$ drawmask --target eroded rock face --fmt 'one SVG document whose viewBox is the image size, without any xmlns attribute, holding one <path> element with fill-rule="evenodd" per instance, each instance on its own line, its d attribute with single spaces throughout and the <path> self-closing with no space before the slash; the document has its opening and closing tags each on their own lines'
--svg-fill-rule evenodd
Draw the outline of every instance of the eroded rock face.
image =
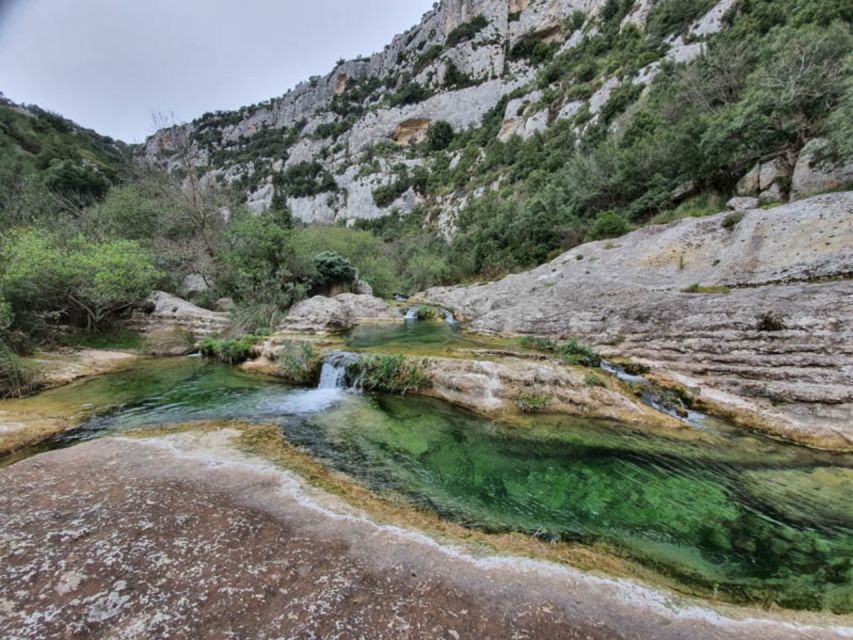
<svg viewBox="0 0 853 640">
<path fill-rule="evenodd" d="M 368 295 L 347 293 L 332 297 L 315 296 L 294 306 L 282 323 L 280 328 L 284 330 L 305 332 L 344 331 L 362 323 L 379 322 L 393 322 L 402 321 L 403 315 L 399 310 L 381 299 Z"/>
<path fill-rule="evenodd" d="M 853 192 L 820 196 L 768 210 L 750 210 L 732 227 L 723 224 L 727 214 L 641 229 L 622 238 L 583 245 L 538 268 L 491 284 L 431 289 L 421 296 L 424 301 L 448 308 L 471 321 L 470 329 L 487 333 L 575 336 L 596 344 L 604 353 L 630 357 L 677 377 L 682 384 L 702 389 L 703 398 L 729 407 L 744 423 L 817 446 L 853 449 L 853 272 Z M 692 286 L 701 293 L 686 293 Z"/>
<path fill-rule="evenodd" d="M 543 400 L 543 409 L 552 412 L 594 418 L 615 420 L 629 424 L 675 428 L 683 426 L 680 422 L 648 407 L 632 396 L 616 381 L 588 370 L 567 367 L 554 363 L 517 357 L 506 357 L 495 360 L 444 358 L 431 358 L 427 360 L 427 371 L 432 383 L 426 394 L 481 413 L 492 414 L 520 412 L 519 402 L 532 396 Z"/>
<path fill-rule="evenodd" d="M 215 335 L 223 331 L 229 323 L 229 317 L 227 313 L 215 312 L 197 306 L 187 301 L 165 292 L 155 291 L 148 299 L 143 309 L 134 311 L 126 326 L 130 328 L 144 332 L 167 331 L 176 327 L 188 331 L 197 339 Z"/>
<path fill-rule="evenodd" d="M 446 121 L 457 132 L 477 126 L 507 97 L 522 89 L 528 104 L 522 109 L 516 99 L 511 101 L 498 136 L 504 141 L 515 134 L 526 139 L 586 110 L 597 115 L 621 83 L 649 84 L 659 72 L 663 59 L 650 64 L 636 77 L 608 77 L 590 99 L 542 100 L 543 95 L 534 82 L 543 66 L 507 54 L 523 38 L 556 43 L 562 51 L 572 48 L 601 25 L 596 22 L 606 0 L 443 0 L 425 14 L 419 24 L 394 38 L 383 50 L 368 57 L 341 62 L 326 75 L 300 84 L 282 96 L 235 112 L 211 114 L 191 124 L 161 130 L 146 141 L 140 158 L 172 172 L 186 172 L 186 164 L 201 169 L 203 185 L 222 181 L 235 187 L 244 176 L 251 177 L 245 196 L 246 206 L 257 213 L 269 209 L 275 196 L 275 175 L 299 163 L 318 162 L 337 179 L 337 188 L 309 198 L 290 198 L 288 204 L 295 217 L 305 222 L 326 224 L 384 217 L 395 211 L 406 214 L 418 204 L 432 205 L 442 218 L 439 231 L 445 237 L 454 233 L 456 215 L 469 195 L 464 188 L 453 194 L 418 196 L 411 190 L 395 201 L 377 206 L 372 191 L 399 179 L 388 167 L 375 168 L 375 159 L 383 156 L 389 167 L 413 160 L 409 154 L 425 156 L 410 143 L 422 141 L 431 123 Z M 723 17 L 735 0 L 723 0 L 693 23 L 689 36 L 665 41 L 668 58 L 682 63 L 693 59 L 704 51 L 704 39 L 724 27 Z M 280 131 L 288 147 L 249 158 L 244 152 L 256 136 L 275 138 Z M 654 3 L 650 0 L 634 0 L 624 22 L 642 30 Z M 459 28 L 480 18 L 483 26 L 463 37 L 449 37 Z M 404 99 L 388 101 L 389 95 L 412 88 L 396 81 L 409 78 L 419 93 L 408 92 Z M 455 69 L 455 80 L 448 80 L 449 69 Z M 576 12 L 580 12 L 582 25 L 576 24 Z"/>
</svg>

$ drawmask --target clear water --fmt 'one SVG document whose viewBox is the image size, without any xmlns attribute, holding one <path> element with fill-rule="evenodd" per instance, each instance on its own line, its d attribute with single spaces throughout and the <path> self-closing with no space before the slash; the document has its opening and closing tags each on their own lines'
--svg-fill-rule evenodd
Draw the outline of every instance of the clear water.
<svg viewBox="0 0 853 640">
<path fill-rule="evenodd" d="M 230 417 L 280 425 L 285 437 L 333 467 L 357 477 L 376 490 L 394 490 L 456 522 L 490 531 L 518 531 L 555 541 L 580 541 L 629 557 L 688 586 L 743 602 L 772 603 L 791 608 L 853 612 L 853 456 L 816 452 L 741 432 L 680 434 L 646 433 L 621 424 L 545 416 L 510 425 L 488 421 L 437 401 L 408 397 L 363 397 L 332 389 L 301 390 L 196 359 L 145 362 L 132 369 L 79 383 L 19 402 L 45 411 L 73 405 L 89 418 L 75 431 L 43 446 L 56 447 L 141 426 Z"/>
</svg>

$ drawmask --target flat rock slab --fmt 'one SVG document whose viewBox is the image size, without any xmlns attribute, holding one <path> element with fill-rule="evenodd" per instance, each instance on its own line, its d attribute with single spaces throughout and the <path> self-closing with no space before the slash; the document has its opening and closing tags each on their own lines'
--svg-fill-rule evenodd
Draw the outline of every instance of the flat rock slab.
<svg viewBox="0 0 853 640">
<path fill-rule="evenodd" d="M 804 624 L 740 610 L 720 612 L 629 582 L 593 576 L 547 563 L 504 557 L 476 558 L 415 533 L 375 523 L 266 462 L 236 452 L 230 442 L 237 432 L 226 430 L 213 433 L 181 435 L 152 440 L 107 439 L 31 458 L 0 472 L 0 638 L 542 638 L 613 639 L 808 639 L 848 637 L 849 627 Z"/>
</svg>

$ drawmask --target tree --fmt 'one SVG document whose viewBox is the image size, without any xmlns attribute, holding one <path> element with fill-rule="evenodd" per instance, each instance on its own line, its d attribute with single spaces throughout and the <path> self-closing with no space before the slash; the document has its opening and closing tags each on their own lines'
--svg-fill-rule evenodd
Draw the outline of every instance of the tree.
<svg viewBox="0 0 853 640">
<path fill-rule="evenodd" d="M 278 212 L 269 212 L 258 215 L 244 210 L 235 212 L 224 231 L 223 246 L 219 256 L 222 264 L 216 279 L 216 288 L 221 294 L 230 296 L 245 304 L 268 304 L 284 309 L 303 298 L 309 281 L 313 273 L 310 263 L 294 249 L 293 231 L 277 223 Z"/>
<path fill-rule="evenodd" d="M 89 330 L 99 329 L 119 312 L 142 300 L 151 292 L 160 276 L 149 253 L 136 242 L 125 240 L 91 242 L 80 235 L 64 242 L 57 236 L 41 230 L 32 229 L 13 234 L 3 248 L 4 271 L 0 279 L 0 292 L 8 301 L 20 325 L 29 326 L 46 316 L 74 321 L 81 320 Z"/>
<path fill-rule="evenodd" d="M 70 270 L 73 275 L 72 286 L 68 293 L 69 300 L 86 313 L 87 329 L 96 329 L 117 313 L 139 302 L 149 295 L 160 276 L 149 253 L 135 241 L 119 240 L 93 244 L 81 239 L 79 249 L 70 256 Z"/>
<path fill-rule="evenodd" d="M 350 284 L 356 281 L 358 277 L 358 271 L 348 259 L 333 251 L 325 251 L 314 256 L 313 261 L 316 274 L 313 281 L 315 289 L 322 289 L 341 284 Z"/>
<path fill-rule="evenodd" d="M 455 134 L 451 125 L 445 121 L 436 121 L 429 128 L 427 134 L 427 141 L 430 149 L 436 151 L 446 149 L 453 140 Z"/>
<path fill-rule="evenodd" d="M 630 225 L 627 219 L 621 214 L 615 211 L 607 211 L 598 215 L 591 229 L 591 235 L 592 239 L 599 240 L 621 236 L 630 231 Z"/>
</svg>

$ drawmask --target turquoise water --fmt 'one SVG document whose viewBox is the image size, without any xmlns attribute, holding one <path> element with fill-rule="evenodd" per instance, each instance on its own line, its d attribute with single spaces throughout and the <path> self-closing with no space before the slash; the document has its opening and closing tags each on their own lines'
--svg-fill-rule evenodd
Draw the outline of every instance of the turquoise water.
<svg viewBox="0 0 853 640">
<path fill-rule="evenodd" d="M 503 424 L 477 417 L 438 401 L 408 397 L 363 397 L 332 389 L 297 389 L 197 359 L 144 362 L 129 370 L 86 381 L 29 399 L 50 406 L 76 402 L 88 418 L 79 429 L 42 446 L 47 449 L 142 426 L 207 419 L 234 418 L 280 425 L 283 435 L 332 467 L 359 478 L 374 490 L 393 490 L 451 520 L 492 532 L 518 531 L 556 542 L 576 540 L 635 560 L 689 587 L 738 601 L 778 605 L 791 608 L 853 612 L 853 457 L 811 451 L 742 432 L 696 434 L 695 438 L 669 436 L 607 422 L 543 416 L 518 424 Z"/>
</svg>

